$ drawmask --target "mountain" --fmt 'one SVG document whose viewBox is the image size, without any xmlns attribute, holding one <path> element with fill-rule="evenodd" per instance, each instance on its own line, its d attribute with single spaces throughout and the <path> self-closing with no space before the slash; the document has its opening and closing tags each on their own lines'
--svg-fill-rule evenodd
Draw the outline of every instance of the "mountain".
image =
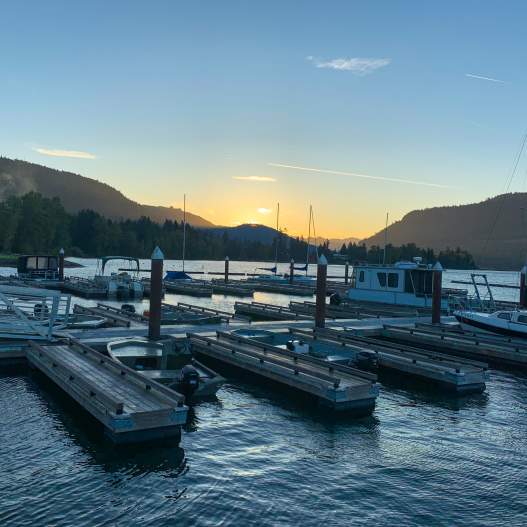
<svg viewBox="0 0 527 527">
<path fill-rule="evenodd" d="M 527 193 L 510 193 L 497 196 L 478 203 L 456 206 L 445 206 L 413 211 L 388 227 L 388 243 L 396 246 L 408 243 L 414 243 L 420 247 L 429 247 L 437 250 L 460 247 L 473 255 L 479 267 L 519 270 L 525 264 L 527 255 Z M 384 229 L 364 241 L 367 246 L 384 245 Z"/>
<path fill-rule="evenodd" d="M 183 211 L 178 208 L 158 206 L 144 205 L 131 200 L 109 185 L 73 173 L 52 169 L 44 166 L 23 161 L 0 157 L 0 202 L 11 195 L 22 195 L 31 191 L 37 192 L 46 197 L 59 197 L 66 210 L 72 214 L 86 208 L 94 210 L 104 216 L 113 219 L 137 219 L 143 216 L 150 217 L 153 221 L 161 223 L 167 219 L 172 220 L 183 221 Z M 211 227 L 212 223 L 197 215 L 187 212 L 186 216 L 189 224 L 198 227 Z"/>
<path fill-rule="evenodd" d="M 244 224 L 233 227 L 214 227 L 206 229 L 212 233 L 220 235 L 227 234 L 228 238 L 232 240 L 240 241 L 259 242 L 268 245 L 273 243 L 276 238 L 277 232 L 275 229 L 264 225 L 252 224 Z"/>
<path fill-rule="evenodd" d="M 323 241 L 328 240 L 330 249 L 339 251 L 344 243 L 345 244 L 347 245 L 350 243 L 355 243 L 356 244 L 360 242 L 362 240 L 359 238 L 353 237 L 349 237 L 347 238 L 321 238 Z"/>
</svg>

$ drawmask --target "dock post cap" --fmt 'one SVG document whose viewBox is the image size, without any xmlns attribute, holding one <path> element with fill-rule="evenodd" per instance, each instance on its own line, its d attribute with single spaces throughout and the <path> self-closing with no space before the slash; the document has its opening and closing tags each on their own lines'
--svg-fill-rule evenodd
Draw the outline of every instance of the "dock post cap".
<svg viewBox="0 0 527 527">
<path fill-rule="evenodd" d="M 164 260 L 164 255 L 159 246 L 156 246 L 151 256 L 151 260 Z"/>
<path fill-rule="evenodd" d="M 318 264 L 321 265 L 327 265 L 328 263 L 327 259 L 323 253 L 319 258 L 318 260 Z"/>
<path fill-rule="evenodd" d="M 434 266 L 433 265 L 433 270 L 436 271 L 443 271 L 443 268 L 440 262 L 438 260 Z"/>
<path fill-rule="evenodd" d="M 225 261 L 229 261 L 229 257 L 227 256 L 225 256 Z"/>
<path fill-rule="evenodd" d="M 59 255 L 64 255 L 65 253 L 64 248 L 61 248 L 59 251 Z"/>
</svg>

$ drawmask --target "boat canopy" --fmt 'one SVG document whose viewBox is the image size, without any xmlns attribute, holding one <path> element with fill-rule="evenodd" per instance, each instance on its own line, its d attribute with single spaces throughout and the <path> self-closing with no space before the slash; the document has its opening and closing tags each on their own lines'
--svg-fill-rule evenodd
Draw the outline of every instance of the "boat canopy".
<svg viewBox="0 0 527 527">
<path fill-rule="evenodd" d="M 182 271 L 167 271 L 164 280 L 188 280 L 192 279 L 191 276 L 186 273 Z"/>
<path fill-rule="evenodd" d="M 136 264 L 137 271 L 139 271 L 140 267 L 140 263 L 138 258 L 125 256 L 106 256 L 101 259 L 102 265 L 102 272 L 104 275 L 104 270 L 107 263 L 112 260 L 122 260 L 126 261 L 135 262 Z"/>
</svg>

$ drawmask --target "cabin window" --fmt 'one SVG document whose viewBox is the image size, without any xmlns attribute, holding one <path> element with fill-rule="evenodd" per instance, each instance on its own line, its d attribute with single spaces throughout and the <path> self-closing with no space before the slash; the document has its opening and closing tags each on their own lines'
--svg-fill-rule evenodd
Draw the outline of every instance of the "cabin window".
<svg viewBox="0 0 527 527">
<path fill-rule="evenodd" d="M 506 312 L 503 312 L 498 314 L 498 318 L 503 319 L 510 321 L 511 319 L 511 314 Z"/>
<path fill-rule="evenodd" d="M 379 283 L 381 287 L 386 287 L 386 273 L 378 272 L 377 275 Z"/>
<path fill-rule="evenodd" d="M 365 274 L 363 270 L 362 269 L 359 273 L 359 282 L 364 282 L 365 278 Z"/>
<path fill-rule="evenodd" d="M 49 269 L 53 269 L 58 267 L 58 262 L 57 258 L 53 257 L 50 257 L 48 261 L 48 265 Z"/>
<path fill-rule="evenodd" d="M 519 315 L 517 321 L 521 323 L 527 323 L 527 316 L 525 315 Z"/>
<path fill-rule="evenodd" d="M 398 273 L 389 273 L 388 276 L 388 287 L 393 288 L 397 288 L 399 284 L 399 277 Z"/>
<path fill-rule="evenodd" d="M 37 257 L 33 256 L 27 258 L 26 268 L 29 270 L 33 270 L 37 269 Z"/>
</svg>

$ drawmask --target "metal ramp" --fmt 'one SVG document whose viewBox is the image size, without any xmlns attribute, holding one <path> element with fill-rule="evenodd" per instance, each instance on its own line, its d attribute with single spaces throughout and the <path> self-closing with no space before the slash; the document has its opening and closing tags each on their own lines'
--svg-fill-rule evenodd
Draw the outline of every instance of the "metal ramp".
<svg viewBox="0 0 527 527">
<path fill-rule="evenodd" d="M 2 285 L 0 289 L 0 338 L 15 339 L 51 340 L 54 330 L 64 328 L 67 323 L 70 309 L 71 297 L 56 291 L 37 288 Z"/>
</svg>

